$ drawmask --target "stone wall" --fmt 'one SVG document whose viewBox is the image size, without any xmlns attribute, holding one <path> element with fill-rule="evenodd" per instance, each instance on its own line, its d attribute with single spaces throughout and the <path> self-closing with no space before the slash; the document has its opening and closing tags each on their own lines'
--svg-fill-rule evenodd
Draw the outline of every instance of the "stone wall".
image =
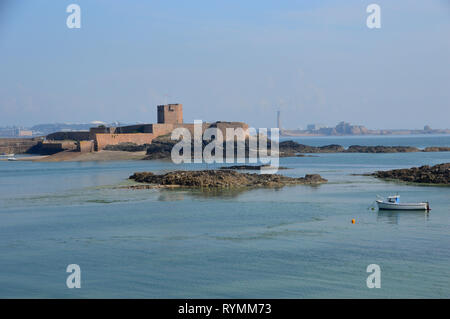
<svg viewBox="0 0 450 319">
<path fill-rule="evenodd" d="M 155 134 L 149 133 L 140 133 L 122 134 L 118 134 L 96 133 L 95 136 L 95 150 L 98 151 L 102 150 L 107 145 L 116 145 L 122 143 L 133 143 L 139 145 L 147 144 L 151 144 Z"/>
<path fill-rule="evenodd" d="M 0 153 L 12 154 L 10 153 L 17 154 L 21 154 L 26 153 L 34 151 L 32 150 L 44 139 L 39 137 L 40 138 L 0 138 Z"/>
<path fill-rule="evenodd" d="M 77 148 L 77 141 L 69 140 L 71 141 L 61 141 L 61 146 L 63 150 L 76 150 Z"/>
<path fill-rule="evenodd" d="M 49 155 L 57 153 L 63 151 L 62 143 L 52 142 L 54 143 L 41 143 L 40 146 L 39 150 L 39 154 L 45 155 Z"/>
<path fill-rule="evenodd" d="M 153 124 L 153 133 L 155 137 L 168 134 L 172 132 L 176 125 L 172 124 Z"/>
<path fill-rule="evenodd" d="M 211 124 L 211 127 L 216 127 L 221 130 L 223 135 L 223 139 L 226 140 L 227 138 L 226 133 L 226 129 L 229 128 L 237 129 L 238 128 L 242 128 L 246 137 L 248 136 L 248 128 L 249 128 L 247 124 L 242 122 L 216 122 Z M 234 135 L 233 137 L 229 137 L 232 139 L 234 139 Z"/>
<path fill-rule="evenodd" d="M 75 141 L 43 141 L 45 142 L 40 142 L 36 147 L 35 153 L 37 153 L 43 155 L 49 155 L 57 153 L 66 150 L 70 150 L 72 151 L 77 149 L 77 142 Z"/>
<path fill-rule="evenodd" d="M 77 145 L 77 151 L 82 152 L 93 152 L 94 150 L 94 141 L 92 140 L 88 141 L 79 141 Z"/>
<path fill-rule="evenodd" d="M 98 126 L 100 127 L 96 127 L 90 128 L 89 135 L 89 139 L 87 140 L 95 140 L 96 135 L 97 133 L 101 133 L 114 134 L 117 128 L 116 127 L 112 127 Z"/>
<path fill-rule="evenodd" d="M 189 123 L 184 123 L 182 124 L 153 124 L 153 130 L 154 138 L 163 135 L 170 134 L 174 129 L 179 128 L 184 128 L 188 129 L 190 133 L 192 138 L 194 137 L 194 124 Z M 202 135 L 207 128 L 217 128 L 222 131 L 223 137 L 225 140 L 226 136 L 226 128 L 241 128 L 244 130 L 245 136 L 248 136 L 248 124 L 241 122 L 222 122 L 208 123 L 202 122 Z"/>
<path fill-rule="evenodd" d="M 174 125 L 174 129 L 176 128 L 180 128 L 180 127 L 188 129 L 191 135 L 191 138 L 194 138 L 194 124 L 189 124 L 183 123 L 185 124 L 176 124 Z M 212 124 L 203 122 L 202 125 L 202 133 Z"/>
</svg>

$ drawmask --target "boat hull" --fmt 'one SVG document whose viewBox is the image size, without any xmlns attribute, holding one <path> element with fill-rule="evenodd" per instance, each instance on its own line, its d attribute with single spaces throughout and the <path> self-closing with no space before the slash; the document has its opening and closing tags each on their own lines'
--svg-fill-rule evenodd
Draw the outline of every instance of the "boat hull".
<svg viewBox="0 0 450 319">
<path fill-rule="evenodd" d="M 425 202 L 421 203 L 389 203 L 377 200 L 377 204 L 379 209 L 382 210 L 427 210 L 429 205 Z"/>
</svg>

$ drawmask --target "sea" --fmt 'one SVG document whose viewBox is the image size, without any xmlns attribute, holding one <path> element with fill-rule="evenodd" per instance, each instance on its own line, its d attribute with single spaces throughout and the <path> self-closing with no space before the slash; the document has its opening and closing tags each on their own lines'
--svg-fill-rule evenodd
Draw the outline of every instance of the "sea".
<svg viewBox="0 0 450 319">
<path fill-rule="evenodd" d="M 176 169 L 211 169 L 219 165 L 193 164 L 176 165 L 168 161 L 34 162 L 28 161 L 0 161 L 0 298 L 450 298 L 450 186 L 423 186 L 380 180 L 363 174 L 377 171 L 450 162 L 450 152 L 381 154 L 314 154 L 310 157 L 280 158 L 280 165 L 290 168 L 278 173 L 296 177 L 317 173 L 329 181 L 319 186 L 300 185 L 273 189 L 256 189 L 236 191 L 215 191 L 180 189 L 129 189 L 124 187 L 132 184 L 128 177 L 138 171 L 163 172 Z M 450 135 L 335 137 L 303 137 L 289 138 L 304 144 L 318 146 L 330 144 L 351 145 L 395 145 L 423 147 L 430 146 L 450 146 Z M 378 211 L 374 203 L 377 195 L 384 197 L 398 193 L 403 202 L 429 201 L 432 210 L 428 212 L 406 212 Z M 68 288 L 68 265 L 78 264 L 80 271 L 80 288 Z M 368 266 L 378 264 L 380 288 L 370 288 Z"/>
</svg>

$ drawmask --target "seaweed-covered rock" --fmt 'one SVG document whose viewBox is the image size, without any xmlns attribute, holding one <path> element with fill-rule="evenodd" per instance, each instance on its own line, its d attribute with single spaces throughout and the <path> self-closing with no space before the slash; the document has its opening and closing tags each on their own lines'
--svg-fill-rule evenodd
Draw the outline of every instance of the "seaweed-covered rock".
<svg viewBox="0 0 450 319">
<path fill-rule="evenodd" d="M 350 153 L 388 153 L 409 152 L 418 152 L 421 150 L 417 148 L 409 146 L 367 146 L 353 145 L 349 147 L 348 148 L 345 152 Z"/>
<path fill-rule="evenodd" d="M 267 165 L 239 165 L 227 166 L 223 166 L 219 169 L 228 170 L 263 170 L 278 169 L 278 170 L 285 169 L 289 169 L 286 167 L 281 167 L 283 166 L 278 167 L 274 167 L 270 165 L 266 164 Z"/>
<path fill-rule="evenodd" d="M 159 175 L 149 172 L 141 172 L 135 173 L 129 178 L 137 182 L 152 184 L 158 186 L 162 185 L 171 186 L 191 187 L 212 188 L 229 188 L 252 187 L 281 187 L 287 185 L 306 184 L 315 185 L 327 182 L 327 180 L 316 174 L 306 175 L 303 177 L 297 178 L 274 174 L 257 174 L 241 173 L 231 170 L 201 170 L 197 171 L 174 171 Z"/>
<path fill-rule="evenodd" d="M 422 151 L 427 152 L 450 152 L 450 147 L 427 147 Z"/>
<path fill-rule="evenodd" d="M 408 182 L 431 184 L 450 185 L 450 163 L 443 163 L 431 167 L 427 165 L 419 167 L 415 167 L 408 169 L 398 169 L 386 171 L 378 171 L 372 174 L 373 176 L 384 179 L 390 179 L 403 181 Z"/>
</svg>

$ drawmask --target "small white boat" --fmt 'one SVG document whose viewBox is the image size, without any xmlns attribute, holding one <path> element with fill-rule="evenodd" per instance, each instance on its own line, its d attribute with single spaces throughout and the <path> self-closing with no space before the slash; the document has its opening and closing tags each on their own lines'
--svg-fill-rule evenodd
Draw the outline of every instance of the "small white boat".
<svg viewBox="0 0 450 319">
<path fill-rule="evenodd" d="M 13 157 L 8 157 L 8 159 L 6 160 L 11 161 L 17 161 L 17 158 Z"/>
<path fill-rule="evenodd" d="M 429 211 L 430 207 L 428 202 L 410 203 L 400 203 L 400 197 L 399 195 L 395 195 L 393 196 L 388 196 L 387 200 L 377 199 L 376 202 L 378 206 L 379 210 L 425 210 Z"/>
</svg>

